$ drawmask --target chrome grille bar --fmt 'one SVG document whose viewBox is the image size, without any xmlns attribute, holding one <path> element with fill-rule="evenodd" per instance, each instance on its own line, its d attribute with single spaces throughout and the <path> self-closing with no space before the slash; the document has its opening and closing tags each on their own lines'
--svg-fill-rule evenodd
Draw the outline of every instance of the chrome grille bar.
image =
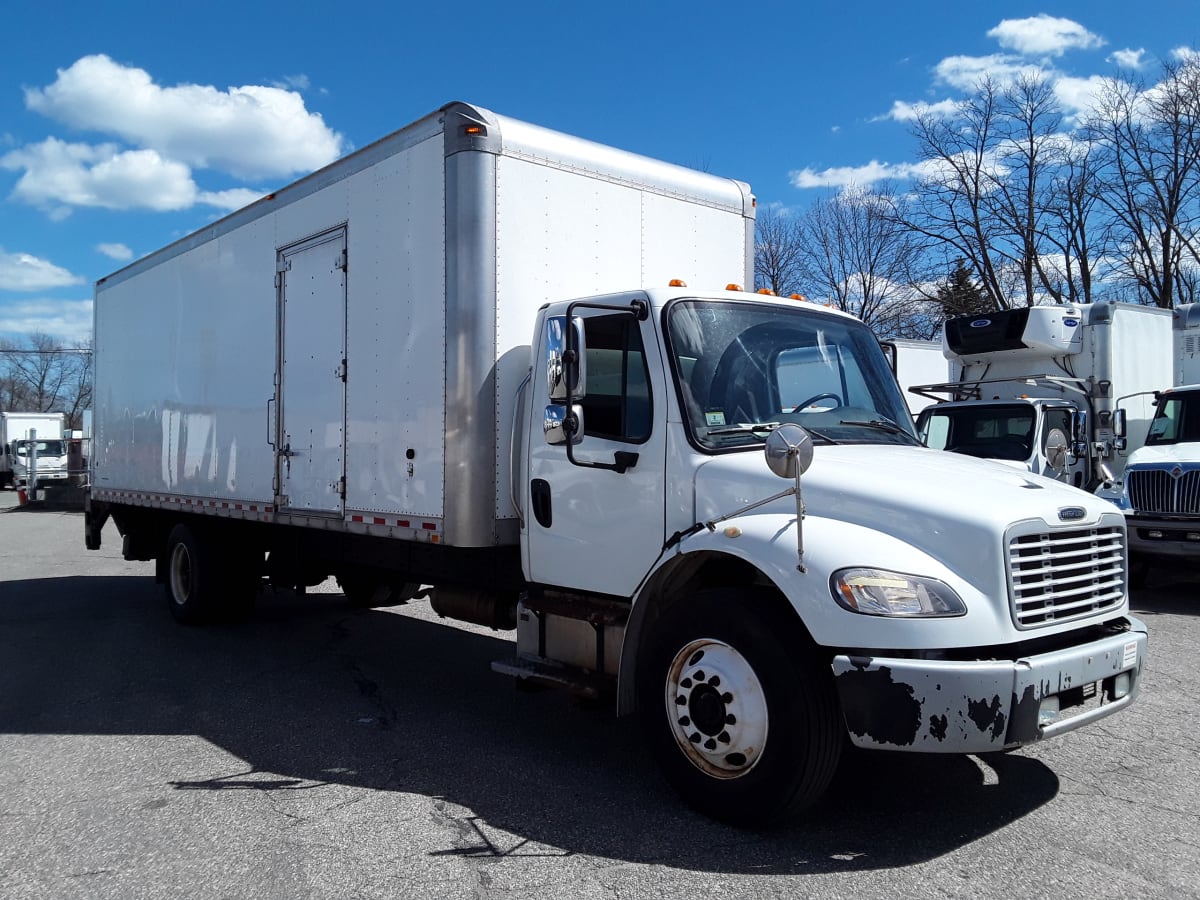
<svg viewBox="0 0 1200 900">
<path fill-rule="evenodd" d="M 1119 526 L 1059 531 L 1040 531 L 1012 536 L 1009 547 L 1009 560 L 1012 614 L 1015 624 L 1022 629 L 1035 628 L 1089 615 L 1120 606 L 1125 596 L 1125 556 L 1124 533 Z"/>
</svg>

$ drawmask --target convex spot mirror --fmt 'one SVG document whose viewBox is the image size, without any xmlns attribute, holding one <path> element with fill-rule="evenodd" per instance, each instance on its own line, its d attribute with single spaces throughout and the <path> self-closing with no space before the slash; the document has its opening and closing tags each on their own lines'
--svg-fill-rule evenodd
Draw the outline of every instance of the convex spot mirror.
<svg viewBox="0 0 1200 900">
<path fill-rule="evenodd" d="M 567 443 L 569 437 L 571 444 L 580 444 L 583 438 L 583 411 L 581 406 L 577 405 L 573 406 L 569 412 L 565 405 L 554 404 L 546 407 L 544 413 L 543 430 L 547 445 L 559 445 Z"/>
<path fill-rule="evenodd" d="M 767 465 L 772 472 L 782 478 L 792 480 L 805 473 L 811 465 L 813 458 L 813 441 L 809 433 L 801 426 L 789 422 L 781 425 L 771 432 L 767 439 L 764 450 Z"/>
</svg>

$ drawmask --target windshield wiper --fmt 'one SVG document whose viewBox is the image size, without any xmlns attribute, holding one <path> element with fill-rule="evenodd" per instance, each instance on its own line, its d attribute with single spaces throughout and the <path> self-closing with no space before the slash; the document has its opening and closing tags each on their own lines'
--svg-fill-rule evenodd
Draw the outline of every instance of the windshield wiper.
<svg viewBox="0 0 1200 900">
<path fill-rule="evenodd" d="M 912 434 L 895 423 L 886 419 L 878 418 L 867 420 L 841 420 L 839 424 L 846 425 L 869 427 L 884 431 L 891 434 L 902 435 L 916 445 L 923 443 Z"/>
<path fill-rule="evenodd" d="M 706 433 L 708 437 L 738 434 L 748 434 L 765 441 L 765 435 L 773 431 L 779 426 L 780 422 L 769 422 L 767 423 L 740 423 L 735 425 L 708 429 Z"/>
</svg>

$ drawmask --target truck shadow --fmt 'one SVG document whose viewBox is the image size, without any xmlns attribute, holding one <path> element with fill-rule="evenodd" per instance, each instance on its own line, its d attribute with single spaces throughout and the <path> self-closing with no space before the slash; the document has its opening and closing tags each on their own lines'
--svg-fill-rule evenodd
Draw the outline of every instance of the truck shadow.
<svg viewBox="0 0 1200 900">
<path fill-rule="evenodd" d="M 1130 606 L 1134 614 L 1161 614 L 1200 615 L 1200 603 L 1195 602 L 1200 593 L 1200 578 L 1195 567 L 1186 563 L 1155 562 L 1152 566 L 1144 584 L 1130 589 Z"/>
<path fill-rule="evenodd" d="M 266 597 L 251 620 L 241 623 L 189 630 L 171 622 L 158 588 L 146 577 L 68 577 L 2 583 L 0 617 L 0 732 L 19 734 L 176 734 L 201 736 L 236 757 L 226 772 L 180 770 L 163 791 L 302 791 L 335 783 L 428 797 L 454 840 L 434 855 L 481 857 L 583 854 L 692 870 L 737 873 L 826 873 L 912 865 L 954 851 L 1030 813 L 1057 796 L 1059 780 L 1041 761 L 1018 754 L 975 758 L 852 753 L 828 796 L 806 822 L 770 832 L 738 832 L 684 808 L 660 779 L 633 725 L 558 693 L 525 693 L 489 670 L 490 661 L 512 654 L 511 642 L 495 635 L 470 633 L 388 610 L 348 611 L 338 594 Z"/>
</svg>

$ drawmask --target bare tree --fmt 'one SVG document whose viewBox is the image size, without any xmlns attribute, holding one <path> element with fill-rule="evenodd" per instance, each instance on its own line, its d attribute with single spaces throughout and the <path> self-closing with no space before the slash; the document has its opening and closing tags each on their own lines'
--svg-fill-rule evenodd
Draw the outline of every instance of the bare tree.
<svg viewBox="0 0 1200 900">
<path fill-rule="evenodd" d="M 1002 260 L 997 257 L 994 248 L 999 245 L 1000 225 L 989 206 L 988 197 L 993 188 L 1000 90 L 994 81 L 985 78 L 973 96 L 959 103 L 954 115 L 948 118 L 931 111 L 920 112 L 913 124 L 913 133 L 918 143 L 918 155 L 926 164 L 925 175 L 916 186 L 914 212 L 905 220 L 909 227 L 930 239 L 945 244 L 947 255 L 963 259 L 979 281 L 980 288 L 999 309 L 1010 306 L 1007 289 L 1002 279 Z"/>
<path fill-rule="evenodd" d="M 754 275 L 756 289 L 768 289 L 781 297 L 803 292 L 803 273 L 800 263 L 802 239 L 800 222 L 786 210 L 768 206 L 759 210 L 755 225 Z"/>
<path fill-rule="evenodd" d="M 60 341 L 46 334 L 35 333 L 27 336 L 25 341 L 0 341 L 0 408 L 11 410 L 67 413 L 68 428 L 81 427 L 82 411 L 92 403 L 92 356 L 90 344 L 84 347 L 65 347 Z"/>
<path fill-rule="evenodd" d="M 913 130 L 926 171 L 916 188 L 915 214 L 907 221 L 910 226 L 942 244 L 945 257 L 962 260 L 994 308 L 1036 304 L 1047 296 L 1058 302 L 1091 298 L 1096 259 L 1089 234 L 1094 217 L 1095 169 L 1092 147 L 1063 131 L 1063 113 L 1049 80 L 1040 73 L 1026 72 L 1004 87 L 986 78 L 949 118 L 926 112 L 917 117 Z"/>
<path fill-rule="evenodd" d="M 1103 154 L 1103 188 L 1098 197 L 1108 213 L 1107 235 L 1113 248 L 1119 274 L 1133 285 L 1144 301 L 1165 308 L 1197 300 L 1195 269 L 1200 263 L 1196 236 L 1200 223 L 1200 58 L 1192 57 L 1181 62 L 1164 64 L 1160 82 L 1148 89 L 1138 77 L 1124 75 L 1107 79 L 1087 128 Z"/>
<path fill-rule="evenodd" d="M 832 306 L 854 314 L 884 337 L 909 337 L 912 331 L 928 331 L 922 320 L 930 308 L 918 286 L 925 280 L 923 237 L 904 224 L 903 200 L 890 186 L 874 190 L 854 188 L 815 201 L 799 219 L 799 265 L 812 296 L 824 297 Z"/>
</svg>

